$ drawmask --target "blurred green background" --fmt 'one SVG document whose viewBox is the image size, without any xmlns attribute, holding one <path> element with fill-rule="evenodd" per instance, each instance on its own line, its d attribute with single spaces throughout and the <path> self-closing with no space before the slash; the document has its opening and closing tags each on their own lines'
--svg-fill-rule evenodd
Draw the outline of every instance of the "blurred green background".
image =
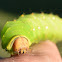
<svg viewBox="0 0 62 62">
<path fill-rule="evenodd" d="M 38 12 L 51 13 L 59 15 L 61 18 L 62 16 L 62 0 L 0 0 L 0 36 L 1 34 L 1 30 L 2 30 L 4 25 L 7 21 L 11 21 L 18 18 L 21 14 L 25 13 L 25 14 L 34 12 Z M 0 57 L 10 57 L 10 54 L 9 53 L 2 49 L 1 44 L 1 36 L 0 38 Z M 62 57 L 62 42 L 58 42 L 57 45 L 61 55 Z"/>
</svg>

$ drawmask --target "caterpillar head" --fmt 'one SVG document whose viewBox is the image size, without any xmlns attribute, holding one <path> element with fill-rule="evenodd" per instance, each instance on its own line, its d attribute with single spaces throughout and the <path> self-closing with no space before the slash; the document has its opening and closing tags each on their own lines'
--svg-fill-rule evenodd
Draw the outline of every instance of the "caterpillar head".
<svg viewBox="0 0 62 62">
<path fill-rule="evenodd" d="M 23 54 L 21 53 L 26 53 L 29 48 L 29 42 L 27 38 L 23 36 L 17 36 L 13 37 L 7 46 L 7 48 L 6 49 L 10 51 L 12 47 L 13 51 L 13 54 L 11 55 L 16 54 L 21 54 L 19 53 Z"/>
<path fill-rule="evenodd" d="M 13 45 L 13 50 L 19 54 L 19 53 L 23 54 L 21 53 L 26 53 L 29 47 L 29 45 L 28 40 L 24 37 L 20 37 L 16 39 Z"/>
</svg>

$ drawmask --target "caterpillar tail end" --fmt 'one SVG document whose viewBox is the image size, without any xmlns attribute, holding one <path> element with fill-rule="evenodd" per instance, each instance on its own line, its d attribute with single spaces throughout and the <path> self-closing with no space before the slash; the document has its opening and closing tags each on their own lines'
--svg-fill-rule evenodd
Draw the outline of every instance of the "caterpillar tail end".
<svg viewBox="0 0 62 62">
<path fill-rule="evenodd" d="M 16 39 L 13 45 L 13 49 L 15 53 L 16 51 L 19 56 L 20 52 L 21 54 L 26 53 L 29 48 L 29 41 L 24 37 L 20 37 Z"/>
</svg>

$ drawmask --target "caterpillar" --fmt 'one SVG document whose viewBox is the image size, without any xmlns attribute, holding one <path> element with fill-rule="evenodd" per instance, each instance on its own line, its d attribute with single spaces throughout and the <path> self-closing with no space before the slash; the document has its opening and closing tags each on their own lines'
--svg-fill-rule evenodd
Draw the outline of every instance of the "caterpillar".
<svg viewBox="0 0 62 62">
<path fill-rule="evenodd" d="M 2 43 L 2 48 L 5 49 L 9 52 L 11 52 L 11 54 L 15 54 L 16 51 L 18 53 L 22 51 L 22 53 L 26 51 L 26 50 L 30 48 L 31 45 L 35 43 L 39 43 L 40 41 L 49 40 L 50 40 L 56 43 L 58 41 L 62 40 L 62 32 L 61 34 L 62 30 L 62 20 L 59 16 L 51 14 L 37 13 L 31 13 L 33 14 L 22 15 L 15 21 L 8 21 L 5 25 L 1 33 Z M 16 39 L 17 41 L 19 37 L 20 39 L 20 41 L 18 41 L 19 43 L 16 42 Z M 17 45 L 18 43 L 18 47 Z"/>
</svg>

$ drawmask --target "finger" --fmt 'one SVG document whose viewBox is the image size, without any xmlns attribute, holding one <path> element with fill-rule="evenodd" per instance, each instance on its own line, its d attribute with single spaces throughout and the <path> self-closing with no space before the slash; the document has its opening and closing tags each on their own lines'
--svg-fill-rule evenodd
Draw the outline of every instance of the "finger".
<svg viewBox="0 0 62 62">
<path fill-rule="evenodd" d="M 56 44 L 55 44 L 48 40 L 48 41 L 43 42 L 38 44 L 37 46 L 35 45 L 31 48 L 33 49 L 32 52 L 34 54 L 40 55 L 39 54 L 44 56 L 41 57 L 45 56 L 47 58 L 48 56 L 48 60 L 53 62 L 61 62 L 61 57 L 57 47 Z M 55 61 L 53 61 L 53 60 L 54 60 Z"/>
<path fill-rule="evenodd" d="M 26 54 L 23 54 L 9 58 L 1 60 L 0 61 L 1 62 L 7 61 L 10 62 L 42 62 L 40 61 L 45 62 L 61 62 L 61 57 L 57 48 L 56 45 L 49 41 L 47 41 L 37 44 L 36 44 L 30 48 L 33 49 L 31 50 L 33 51 Z"/>
</svg>

